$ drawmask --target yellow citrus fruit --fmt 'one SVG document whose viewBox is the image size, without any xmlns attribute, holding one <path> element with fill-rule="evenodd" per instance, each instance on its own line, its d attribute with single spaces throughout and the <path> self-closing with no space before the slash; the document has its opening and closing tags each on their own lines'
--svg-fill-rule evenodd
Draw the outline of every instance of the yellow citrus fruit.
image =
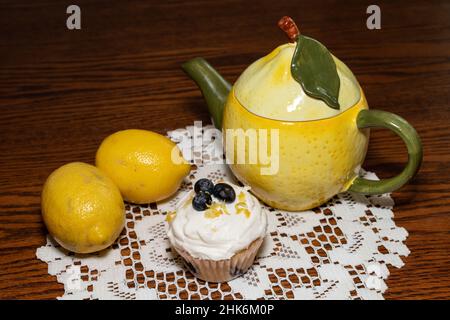
<svg viewBox="0 0 450 320">
<path fill-rule="evenodd" d="M 125 208 L 120 192 L 111 179 L 94 166 L 85 163 L 73 162 L 62 166 L 54 171 L 46 180 L 42 194 L 42 212 L 43 218 L 49 232 L 59 244 L 68 250 L 79 253 L 88 253 L 101 250 L 111 245 L 121 233 L 125 222 Z"/>
<path fill-rule="evenodd" d="M 110 177 L 119 188 L 125 200 L 138 204 L 155 202 L 167 198 L 177 191 L 183 179 L 190 172 L 190 165 L 182 156 L 180 151 L 176 144 L 166 137 L 151 131 L 134 129 L 117 132 L 107 137 L 100 146 L 96 155 L 96 166 Z"/>
</svg>

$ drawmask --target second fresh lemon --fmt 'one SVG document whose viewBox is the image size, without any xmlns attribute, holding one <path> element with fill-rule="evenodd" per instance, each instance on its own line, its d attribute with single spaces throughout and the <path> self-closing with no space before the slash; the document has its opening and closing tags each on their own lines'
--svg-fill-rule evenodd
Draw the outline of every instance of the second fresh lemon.
<svg viewBox="0 0 450 320">
<path fill-rule="evenodd" d="M 96 166 L 111 178 L 119 188 L 125 200 L 138 204 L 155 202 L 167 198 L 177 191 L 183 179 L 190 172 L 190 165 L 182 156 L 180 151 L 176 144 L 166 137 L 151 131 L 134 129 L 130 129 L 117 132 L 107 137 L 100 146 L 96 155 Z"/>
</svg>

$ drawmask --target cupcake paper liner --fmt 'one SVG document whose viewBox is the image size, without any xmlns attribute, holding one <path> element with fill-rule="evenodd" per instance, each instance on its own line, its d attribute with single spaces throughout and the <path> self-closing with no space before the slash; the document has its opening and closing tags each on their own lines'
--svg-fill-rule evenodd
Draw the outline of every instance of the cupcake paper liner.
<svg viewBox="0 0 450 320">
<path fill-rule="evenodd" d="M 188 252 L 175 248 L 175 249 L 183 258 L 188 269 L 198 278 L 208 282 L 226 282 L 240 276 L 246 272 L 254 262 L 256 255 L 263 242 L 263 238 L 258 238 L 251 243 L 247 248 L 237 253 L 229 259 L 221 260 L 211 260 L 195 258 L 191 256 Z"/>
</svg>

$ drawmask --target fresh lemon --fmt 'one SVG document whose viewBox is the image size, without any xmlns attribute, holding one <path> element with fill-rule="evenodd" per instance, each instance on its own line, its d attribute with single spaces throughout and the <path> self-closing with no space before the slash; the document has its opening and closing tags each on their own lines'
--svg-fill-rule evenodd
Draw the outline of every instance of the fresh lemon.
<svg viewBox="0 0 450 320">
<path fill-rule="evenodd" d="M 124 226 L 125 220 L 125 210 L 123 200 L 119 190 L 110 179 L 94 166 L 79 162 L 72 162 L 57 169 L 50 175 L 45 183 L 42 194 L 42 212 L 43 218 L 49 232 L 59 244 L 68 250 L 79 253 L 88 253 L 101 250 L 111 245 L 120 234 Z"/>
<path fill-rule="evenodd" d="M 176 144 L 166 137 L 151 131 L 134 129 L 117 132 L 107 137 L 100 146 L 96 155 L 96 166 L 110 177 L 119 188 L 125 200 L 138 204 L 155 202 L 169 197 L 177 191 L 183 179 L 190 171 L 190 165 L 182 156 L 180 151 Z"/>
</svg>

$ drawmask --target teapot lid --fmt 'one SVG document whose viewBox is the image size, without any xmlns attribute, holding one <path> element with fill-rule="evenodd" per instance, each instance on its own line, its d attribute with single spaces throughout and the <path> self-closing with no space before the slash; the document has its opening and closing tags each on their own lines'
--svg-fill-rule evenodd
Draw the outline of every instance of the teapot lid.
<svg viewBox="0 0 450 320">
<path fill-rule="evenodd" d="M 315 120 L 334 116 L 346 110 L 358 102 L 360 98 L 360 87 L 355 77 L 345 64 L 336 57 L 332 56 L 336 64 L 337 72 L 340 80 L 339 95 L 338 101 L 341 109 L 333 109 L 322 100 L 313 97 L 307 94 L 299 82 L 295 80 L 291 73 L 291 63 L 296 45 L 291 42 L 278 47 L 269 54 L 252 63 L 241 75 L 234 86 L 234 93 L 236 98 L 246 109 L 258 115 L 277 120 L 296 121 Z"/>
<path fill-rule="evenodd" d="M 236 82 L 234 93 L 238 101 L 250 111 L 259 115 L 279 120 L 296 121 L 321 119 L 339 114 L 358 102 L 360 97 L 360 87 L 352 72 L 338 59 L 332 55 L 324 45 L 314 39 L 301 35 L 292 18 L 286 16 L 280 19 L 278 26 L 285 32 L 292 43 L 279 46 L 268 55 L 256 61 L 246 69 Z"/>
</svg>

